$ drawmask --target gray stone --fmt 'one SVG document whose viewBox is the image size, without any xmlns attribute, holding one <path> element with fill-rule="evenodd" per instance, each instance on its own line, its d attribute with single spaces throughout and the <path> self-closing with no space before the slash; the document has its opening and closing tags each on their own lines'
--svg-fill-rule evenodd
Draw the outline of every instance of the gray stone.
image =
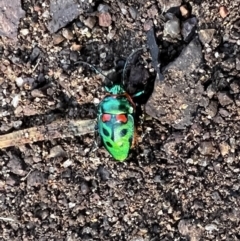
<svg viewBox="0 0 240 241">
<path fill-rule="evenodd" d="M 211 141 L 205 141 L 201 143 L 199 148 L 198 149 L 202 155 L 207 156 L 213 154 L 213 152 L 215 149 Z"/>
<path fill-rule="evenodd" d="M 201 46 L 198 40 L 194 39 L 182 52 L 178 58 L 167 66 L 164 70 L 165 80 L 161 82 L 156 80 L 153 93 L 146 105 L 146 113 L 151 116 L 157 119 L 163 123 L 166 123 L 177 129 L 183 129 L 188 126 L 192 124 L 193 115 L 199 105 L 199 103 L 203 102 L 204 97 L 203 96 L 204 89 L 200 82 L 201 81 L 194 81 L 191 75 L 198 67 L 202 60 L 202 52 Z"/>
<path fill-rule="evenodd" d="M 180 25 L 180 21 L 177 17 L 172 14 L 171 15 L 172 15 L 171 19 L 167 21 L 164 25 L 164 32 L 163 32 L 165 37 L 169 37 L 173 39 L 179 39 L 180 37 L 180 30 L 181 32 Z M 169 15 L 171 14 L 167 14 Z"/>
<path fill-rule="evenodd" d="M 233 103 L 233 101 L 229 95 L 225 92 L 218 92 L 217 96 L 219 101 L 222 106 L 226 106 L 232 103 Z"/>
<path fill-rule="evenodd" d="M 1 11 L 0 18 L 0 36 L 5 36 L 12 39 L 17 40 L 18 30 L 18 26 L 20 19 L 24 17 L 25 15 L 25 11 L 22 10 L 21 5 L 21 1 L 17 0 L 5 1 L 1 0 L 3 1 L 0 1 L 0 13 Z"/>
<path fill-rule="evenodd" d="M 191 17 L 193 18 L 190 18 L 186 20 L 182 23 L 182 27 L 181 31 L 184 41 L 188 41 L 187 42 L 191 39 L 194 34 L 196 29 L 197 21 L 196 17 Z"/>
<path fill-rule="evenodd" d="M 55 33 L 56 32 L 63 27 L 64 27 L 69 23 L 78 17 L 78 16 L 89 8 L 89 3 L 87 3 L 80 1 L 79 2 L 74 0 L 51 0 L 50 3 L 50 13 L 52 17 L 52 18 L 48 25 L 48 28 L 51 33 Z"/>
</svg>

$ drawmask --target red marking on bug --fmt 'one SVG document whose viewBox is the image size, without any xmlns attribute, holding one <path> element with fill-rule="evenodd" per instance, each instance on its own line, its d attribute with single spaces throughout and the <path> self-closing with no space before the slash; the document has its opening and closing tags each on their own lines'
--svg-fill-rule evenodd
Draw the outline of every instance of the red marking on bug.
<svg viewBox="0 0 240 241">
<path fill-rule="evenodd" d="M 124 114 L 119 114 L 117 115 L 116 116 L 116 120 L 122 122 L 122 123 L 126 123 L 127 121 L 127 116 Z"/>
<path fill-rule="evenodd" d="M 107 122 L 111 120 L 111 115 L 109 114 L 103 114 L 102 116 L 102 120 L 103 122 Z"/>
</svg>

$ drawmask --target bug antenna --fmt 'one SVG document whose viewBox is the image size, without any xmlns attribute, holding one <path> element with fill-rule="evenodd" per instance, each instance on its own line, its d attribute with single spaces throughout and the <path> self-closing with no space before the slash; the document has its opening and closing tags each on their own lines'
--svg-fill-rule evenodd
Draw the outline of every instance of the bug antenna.
<svg viewBox="0 0 240 241">
<path fill-rule="evenodd" d="M 78 61 L 75 63 L 73 64 L 76 65 L 80 63 L 88 66 L 94 70 L 99 74 L 100 74 L 110 81 L 111 81 L 109 78 L 100 71 L 94 66 L 86 62 L 82 61 Z"/>
<path fill-rule="evenodd" d="M 123 70 L 122 75 L 122 80 L 124 86 L 125 83 L 125 73 L 128 63 L 134 54 L 139 51 L 145 49 L 143 48 L 139 48 L 137 49 L 130 54 L 126 60 Z"/>
</svg>

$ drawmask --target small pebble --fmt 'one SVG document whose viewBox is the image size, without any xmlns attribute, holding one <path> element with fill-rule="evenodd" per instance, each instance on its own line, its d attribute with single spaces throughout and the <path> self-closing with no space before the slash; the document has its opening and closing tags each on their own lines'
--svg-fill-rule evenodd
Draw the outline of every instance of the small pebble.
<svg viewBox="0 0 240 241">
<path fill-rule="evenodd" d="M 114 30 L 113 30 L 109 32 L 107 36 L 109 40 L 110 39 L 114 39 L 112 38 L 116 35 L 116 31 Z"/>
<path fill-rule="evenodd" d="M 30 56 L 31 63 L 32 62 L 34 62 L 38 57 L 41 53 L 41 51 L 38 47 L 34 47 Z"/>
<path fill-rule="evenodd" d="M 120 1 L 118 1 L 118 4 L 121 11 L 123 15 L 126 15 L 127 13 L 127 6 L 123 3 Z"/>
<path fill-rule="evenodd" d="M 218 111 L 218 105 L 217 101 L 211 101 L 207 108 L 206 109 L 206 113 L 208 114 L 208 118 L 213 118 L 215 115 L 216 117 L 216 115 Z"/>
<path fill-rule="evenodd" d="M 99 4 L 97 9 L 98 11 L 98 12 L 102 13 L 109 12 L 107 11 L 111 8 L 107 5 L 105 4 Z"/>
<path fill-rule="evenodd" d="M 206 53 L 211 53 L 212 51 L 213 50 L 209 47 L 207 48 L 206 49 Z"/>
<path fill-rule="evenodd" d="M 72 208 L 76 206 L 76 203 L 69 202 L 68 204 L 69 208 Z"/>
<path fill-rule="evenodd" d="M 74 51 L 80 51 L 82 47 L 83 46 L 75 43 L 71 46 L 71 50 Z"/>
<path fill-rule="evenodd" d="M 212 142 L 208 141 L 205 141 L 201 143 L 199 148 L 198 149 L 202 155 L 211 155 L 213 151 L 215 148 L 213 146 Z"/>
<path fill-rule="evenodd" d="M 215 58 L 219 58 L 219 56 L 220 56 L 218 52 L 215 52 L 214 54 Z"/>
<path fill-rule="evenodd" d="M 232 164 L 234 161 L 235 160 L 234 157 L 230 156 L 227 158 L 227 163 L 228 163 Z"/>
<path fill-rule="evenodd" d="M 203 45 L 208 44 L 212 41 L 214 35 L 216 30 L 214 29 L 202 29 L 204 30 L 200 30 L 199 33 L 199 38 Z"/>
<path fill-rule="evenodd" d="M 89 29 L 90 28 L 86 27 L 82 29 L 81 30 L 81 34 L 83 35 L 87 35 L 89 33 Z"/>
<path fill-rule="evenodd" d="M 182 27 L 181 32 L 184 40 L 187 41 L 192 37 L 195 31 L 197 23 L 197 21 L 196 17 L 191 17 L 193 18 L 189 18 L 182 23 Z"/>
<path fill-rule="evenodd" d="M 91 29 L 95 26 L 96 22 L 96 18 L 95 17 L 91 17 L 91 16 L 87 18 L 84 22 L 85 25 Z"/>
<path fill-rule="evenodd" d="M 66 39 L 60 34 L 54 34 L 53 37 L 53 41 L 54 45 L 57 45 L 64 41 Z"/>
<path fill-rule="evenodd" d="M 172 18 L 173 19 L 168 20 L 164 25 L 164 36 L 169 36 L 174 39 L 179 37 L 180 33 L 180 22 L 178 18 L 173 15 Z"/>
<path fill-rule="evenodd" d="M 157 5 L 152 5 L 152 7 L 151 8 L 147 10 L 148 16 L 149 18 L 153 18 L 158 15 L 158 10 L 156 6 Z"/>
<path fill-rule="evenodd" d="M 62 30 L 62 33 L 63 37 L 69 40 L 73 39 L 73 37 L 74 37 L 72 32 L 68 29 L 66 29 L 66 28 Z"/>
<path fill-rule="evenodd" d="M 25 36 L 29 34 L 29 29 L 22 29 L 21 28 L 20 33 Z"/>
<path fill-rule="evenodd" d="M 68 159 L 63 163 L 63 167 L 66 168 L 72 165 L 72 160 Z"/>
<path fill-rule="evenodd" d="M 85 196 L 88 192 L 89 194 L 90 188 L 89 190 L 89 186 L 87 182 L 82 182 L 80 187 L 81 189 L 81 191 Z"/>
<path fill-rule="evenodd" d="M 45 18 L 49 18 L 50 16 L 50 12 L 47 10 L 43 12 L 42 17 Z"/>
<path fill-rule="evenodd" d="M 11 103 L 14 108 L 16 108 L 18 106 L 19 100 L 19 95 L 17 95 L 13 98 Z"/>
<path fill-rule="evenodd" d="M 100 58 L 105 59 L 107 55 L 105 54 L 107 53 L 101 53 L 100 56 Z"/>
<path fill-rule="evenodd" d="M 111 25 L 112 21 L 110 13 L 106 12 L 102 12 L 104 13 L 100 13 L 98 17 L 99 17 L 99 26 L 105 27 L 109 27 Z"/>
<path fill-rule="evenodd" d="M 34 11 L 39 12 L 42 10 L 41 6 L 39 5 L 34 5 Z"/>
<path fill-rule="evenodd" d="M 99 104 L 100 102 L 101 101 L 97 98 L 94 98 L 93 101 L 94 104 Z"/>
<path fill-rule="evenodd" d="M 78 21 L 77 19 L 75 23 L 78 28 L 80 28 L 84 27 L 84 23 L 78 19 Z"/>
<path fill-rule="evenodd" d="M 148 31 L 152 28 L 153 24 L 152 20 L 148 20 L 144 22 L 144 27 L 143 25 L 144 31 L 148 32 L 146 31 Z"/>
<path fill-rule="evenodd" d="M 162 182 L 161 177 L 160 175 L 156 175 L 153 180 L 155 183 L 161 183 Z"/>
<path fill-rule="evenodd" d="M 223 157 L 228 154 L 230 150 L 230 146 L 227 144 L 229 143 L 223 142 L 219 144 L 219 146 L 220 152 Z"/>
<path fill-rule="evenodd" d="M 14 111 L 14 113 L 17 117 L 23 110 L 24 109 L 20 106 L 18 106 Z M 0 116 L 4 116 L 4 112 L 3 114 L 0 114 Z"/>
<path fill-rule="evenodd" d="M 238 70 L 239 72 L 240 68 L 240 58 L 236 58 L 236 70 Z"/>
<path fill-rule="evenodd" d="M 210 233 L 215 230 L 218 231 L 217 225 L 213 224 L 209 224 L 205 226 L 205 230 L 210 232 Z"/>
<path fill-rule="evenodd" d="M 74 61 L 75 63 L 78 59 L 78 53 L 75 51 L 71 51 L 70 54 L 70 60 Z"/>
<path fill-rule="evenodd" d="M 17 79 L 15 80 L 18 87 L 22 87 L 22 86 L 24 83 L 24 81 L 22 77 L 17 77 L 19 78 L 15 78 Z"/>
<path fill-rule="evenodd" d="M 221 6 L 219 10 L 220 15 L 222 18 L 226 18 L 226 17 L 229 13 L 228 9 L 224 6 Z"/>
<path fill-rule="evenodd" d="M 58 146 L 54 146 L 52 149 L 51 147 L 50 154 L 49 153 L 48 158 L 52 158 L 62 156 L 66 156 L 67 154 L 62 148 L 60 145 L 56 145 Z"/>
<path fill-rule="evenodd" d="M 35 89 L 31 91 L 32 98 L 33 97 L 44 97 L 45 96 L 42 91 L 38 89 Z"/>
<path fill-rule="evenodd" d="M 34 186 L 38 187 L 36 186 L 41 186 L 44 182 L 45 184 L 46 179 L 43 173 L 39 171 L 38 172 L 37 170 L 32 172 L 28 175 L 27 180 L 27 186 L 29 187 Z"/>
<path fill-rule="evenodd" d="M 97 171 L 102 181 L 106 181 L 110 178 L 110 174 L 108 170 L 107 170 L 102 166 L 100 166 Z"/>
<path fill-rule="evenodd" d="M 131 18 L 135 20 L 137 17 L 138 13 L 137 9 L 131 6 L 129 9 L 129 12 L 131 16 Z"/>
<path fill-rule="evenodd" d="M 229 34 L 224 34 L 223 37 L 223 42 L 228 42 L 230 37 Z"/>
<path fill-rule="evenodd" d="M 20 119 L 19 121 L 15 121 L 13 122 L 13 126 L 15 129 L 19 129 L 21 127 L 22 123 L 22 122 Z"/>
<path fill-rule="evenodd" d="M 233 103 L 233 101 L 229 95 L 225 92 L 219 92 L 217 95 L 219 101 L 222 106 L 226 106 L 232 103 Z"/>
<path fill-rule="evenodd" d="M 48 210 L 44 210 L 40 212 L 40 216 L 42 220 L 46 219 L 49 215 L 49 211 Z"/>
<path fill-rule="evenodd" d="M 187 18 L 189 15 L 190 14 L 188 10 L 186 5 L 182 5 L 180 8 L 181 15 L 185 18 Z"/>
</svg>

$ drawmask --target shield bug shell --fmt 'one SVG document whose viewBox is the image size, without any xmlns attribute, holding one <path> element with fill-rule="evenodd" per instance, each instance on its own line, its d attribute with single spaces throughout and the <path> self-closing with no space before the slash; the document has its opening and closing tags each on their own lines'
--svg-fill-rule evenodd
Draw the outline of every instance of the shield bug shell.
<svg viewBox="0 0 240 241">
<path fill-rule="evenodd" d="M 122 87 L 118 85 L 114 85 L 111 89 L 107 90 L 111 93 L 105 97 L 100 103 L 98 107 L 98 114 L 97 121 L 98 131 L 104 146 L 111 155 L 118 161 L 124 161 L 128 157 L 129 151 L 134 141 L 135 125 L 135 105 L 131 97 L 126 93 Z"/>
<path fill-rule="evenodd" d="M 135 121 L 136 107 L 134 102 L 132 98 L 139 96 L 145 92 L 143 91 L 139 92 L 135 95 L 131 96 L 126 92 L 123 86 L 124 84 L 125 73 L 128 61 L 130 57 L 138 51 L 143 49 L 136 49 L 128 58 L 125 63 L 124 70 L 123 68 L 121 83 L 119 84 L 113 84 L 109 87 L 105 86 L 105 88 L 108 93 L 103 99 L 98 106 L 97 125 L 97 130 L 99 134 L 101 140 L 103 144 L 106 149 L 114 159 L 121 162 L 125 160 L 128 156 L 130 150 L 134 143 L 135 131 Z M 78 61 L 78 63 L 82 63 L 89 66 L 109 80 L 109 78 L 104 75 L 93 66 L 92 65 L 82 61 Z"/>
</svg>

